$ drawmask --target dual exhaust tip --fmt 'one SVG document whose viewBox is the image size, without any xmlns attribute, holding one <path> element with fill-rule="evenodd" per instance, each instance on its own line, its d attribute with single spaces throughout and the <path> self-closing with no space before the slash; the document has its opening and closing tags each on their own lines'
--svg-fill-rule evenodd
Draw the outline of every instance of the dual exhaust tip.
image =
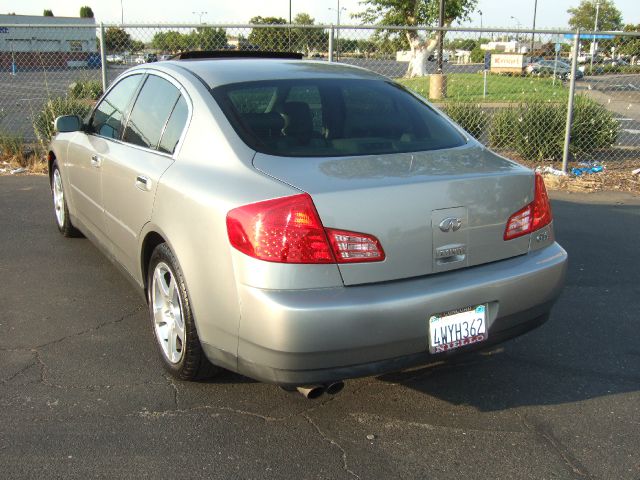
<svg viewBox="0 0 640 480">
<path fill-rule="evenodd" d="M 325 393 L 332 395 L 336 394 L 343 390 L 344 386 L 344 382 L 340 381 L 324 385 L 316 385 L 300 386 L 296 387 L 296 390 L 307 399 L 315 399 L 320 397 Z"/>
</svg>

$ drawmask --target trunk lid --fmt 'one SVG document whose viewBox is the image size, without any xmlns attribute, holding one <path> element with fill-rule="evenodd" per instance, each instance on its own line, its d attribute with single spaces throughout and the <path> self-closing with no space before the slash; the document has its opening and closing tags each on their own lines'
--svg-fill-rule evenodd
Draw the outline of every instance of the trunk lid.
<svg viewBox="0 0 640 480">
<path fill-rule="evenodd" d="M 325 227 L 348 230 L 376 235 L 387 256 L 383 262 L 338 265 L 346 286 L 416 277 L 495 261 L 527 253 L 529 246 L 529 235 L 507 241 L 502 240 L 506 223 L 511 214 L 533 201 L 534 189 L 533 172 L 488 150 L 473 141 L 459 148 L 424 152 L 350 157 L 312 158 L 279 157 L 256 153 L 254 167 L 264 173 L 310 194 Z"/>
</svg>

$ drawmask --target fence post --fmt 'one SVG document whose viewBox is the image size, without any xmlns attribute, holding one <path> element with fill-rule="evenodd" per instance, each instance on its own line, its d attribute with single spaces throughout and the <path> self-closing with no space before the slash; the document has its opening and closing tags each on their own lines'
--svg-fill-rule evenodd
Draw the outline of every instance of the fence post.
<svg viewBox="0 0 640 480">
<path fill-rule="evenodd" d="M 571 73 L 567 113 L 563 155 L 562 171 L 566 173 L 567 169 L 571 136 L 571 130 L 573 118 L 573 110 L 575 90 L 575 85 L 577 66 L 577 61 L 579 48 L 580 32 L 579 28 L 576 32 L 574 41 L 571 68 Z"/>
<path fill-rule="evenodd" d="M 100 45 L 101 70 L 101 76 L 102 82 L 103 92 L 106 92 L 107 86 L 107 70 L 106 53 L 106 49 L 105 32 L 104 25 L 101 21 L 100 26 L 100 35 L 99 39 Z"/>
<path fill-rule="evenodd" d="M 331 25 L 329 33 L 328 55 L 328 60 L 329 62 L 333 62 L 333 58 L 334 40 L 334 27 L 335 26 Z"/>
</svg>

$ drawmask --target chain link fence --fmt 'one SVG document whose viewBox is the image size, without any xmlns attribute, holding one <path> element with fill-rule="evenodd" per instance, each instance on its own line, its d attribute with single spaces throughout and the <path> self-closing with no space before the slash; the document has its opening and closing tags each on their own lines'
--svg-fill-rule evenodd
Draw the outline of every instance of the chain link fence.
<svg viewBox="0 0 640 480">
<path fill-rule="evenodd" d="M 296 51 L 316 61 L 340 62 L 372 70 L 394 80 L 433 102 L 475 137 L 498 152 L 523 161 L 563 160 L 563 156 L 585 161 L 640 160 L 640 33 L 585 32 L 576 39 L 576 32 L 543 30 L 538 31 L 452 28 L 443 31 L 442 59 L 437 48 L 438 29 L 391 27 L 286 25 L 129 25 L 84 26 L 0 25 L 0 137 L 16 137 L 45 144 L 51 135 L 52 122 L 56 115 L 68 113 L 85 114 L 102 93 L 103 87 L 132 65 L 166 60 L 181 52 L 192 50 Z"/>
</svg>

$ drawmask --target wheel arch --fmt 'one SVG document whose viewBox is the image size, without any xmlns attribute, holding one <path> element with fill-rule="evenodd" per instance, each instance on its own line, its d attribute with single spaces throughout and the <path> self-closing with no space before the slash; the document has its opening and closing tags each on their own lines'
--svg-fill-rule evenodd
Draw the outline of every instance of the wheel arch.
<svg viewBox="0 0 640 480">
<path fill-rule="evenodd" d="M 155 248 L 162 243 L 168 243 L 164 235 L 155 229 L 151 229 L 145 234 L 140 251 L 140 268 L 142 284 L 145 291 L 145 293 L 147 288 L 149 261 L 150 263 L 151 256 Z"/>
</svg>

